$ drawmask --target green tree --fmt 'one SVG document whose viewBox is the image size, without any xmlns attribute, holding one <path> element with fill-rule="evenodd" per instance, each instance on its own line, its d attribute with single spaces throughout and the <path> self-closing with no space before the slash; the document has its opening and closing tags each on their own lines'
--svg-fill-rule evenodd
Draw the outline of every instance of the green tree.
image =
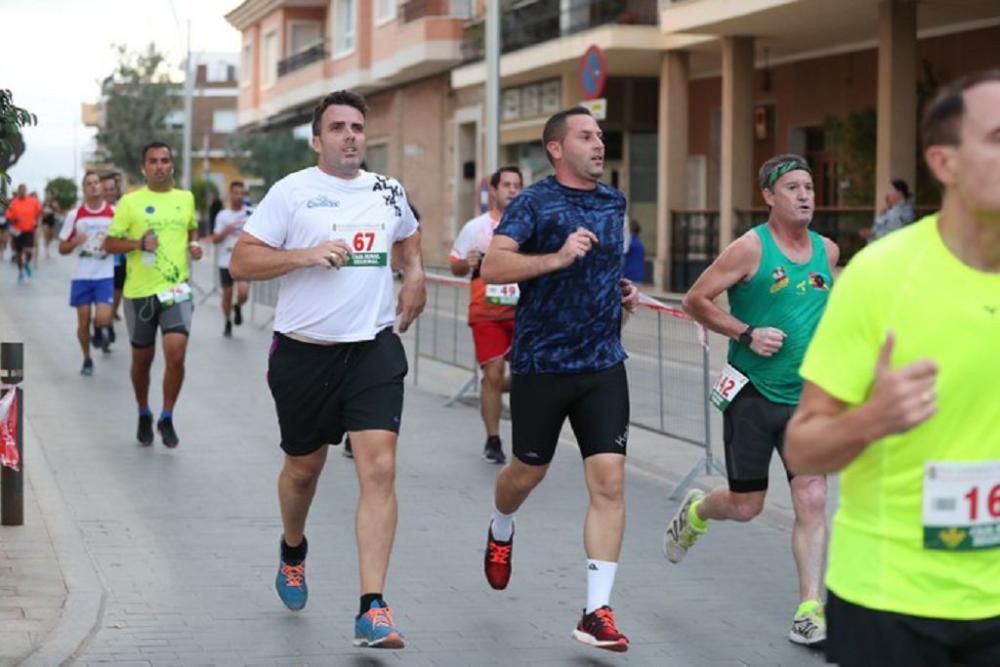
<svg viewBox="0 0 1000 667">
<path fill-rule="evenodd" d="M 59 206 L 62 211 L 67 211 L 73 207 L 78 202 L 78 188 L 76 182 L 71 179 L 64 177 L 57 177 L 47 182 L 45 189 L 46 196 L 51 196 Z"/>
<path fill-rule="evenodd" d="M 166 126 L 166 116 L 181 106 L 180 85 L 168 81 L 164 56 L 151 43 L 144 52 L 132 52 L 122 45 L 114 47 L 118 56 L 118 63 L 113 74 L 101 83 L 105 117 L 103 125 L 98 131 L 96 139 L 99 148 L 108 160 L 124 171 L 132 181 L 139 181 L 142 177 L 142 148 L 154 140 L 169 144 L 174 151 L 175 163 L 179 163 L 180 134 Z"/>
<path fill-rule="evenodd" d="M 235 133 L 229 138 L 228 151 L 229 155 L 237 164 L 241 172 L 262 178 L 266 189 L 289 173 L 316 164 L 316 156 L 308 141 L 295 138 L 290 129 Z"/>
<path fill-rule="evenodd" d="M 21 133 L 21 129 L 28 126 L 37 124 L 37 117 L 29 111 L 14 105 L 12 92 L 7 89 L 0 89 L 0 202 L 5 201 L 7 188 L 10 181 L 7 170 L 16 163 L 25 150 L 25 144 Z"/>
</svg>

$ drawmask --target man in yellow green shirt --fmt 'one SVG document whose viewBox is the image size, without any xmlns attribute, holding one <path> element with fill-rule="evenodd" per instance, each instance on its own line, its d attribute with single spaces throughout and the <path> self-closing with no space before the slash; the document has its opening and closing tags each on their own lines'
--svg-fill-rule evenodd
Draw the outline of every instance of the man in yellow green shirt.
<svg viewBox="0 0 1000 667">
<path fill-rule="evenodd" d="M 786 461 L 796 473 L 841 473 L 840 499 L 832 530 L 827 577 L 828 659 L 845 667 L 911 665 L 1000 666 L 1000 407 L 995 386 L 1000 375 L 1000 148 L 1000 69 L 951 83 L 926 109 L 922 130 L 926 164 L 945 190 L 941 212 L 899 231 L 859 253 L 841 275 L 800 371 L 806 382 L 799 406 L 787 430 Z"/>
<path fill-rule="evenodd" d="M 105 250 L 114 254 L 128 253 L 123 306 L 132 346 L 132 363 L 131 376 L 139 411 L 137 439 L 144 447 L 153 443 L 153 416 L 148 404 L 150 369 L 154 358 L 157 328 L 161 331 L 165 363 L 163 386 L 163 410 L 156 425 L 164 445 L 171 448 L 180 444 L 173 422 L 173 411 L 184 377 L 184 363 L 193 310 L 192 292 L 189 283 L 189 259 L 200 260 L 203 252 L 196 239 L 197 229 L 193 193 L 173 188 L 173 161 L 170 146 L 156 141 L 143 149 L 143 172 L 146 182 L 145 187 L 125 195 L 119 202 L 105 242 Z"/>
</svg>

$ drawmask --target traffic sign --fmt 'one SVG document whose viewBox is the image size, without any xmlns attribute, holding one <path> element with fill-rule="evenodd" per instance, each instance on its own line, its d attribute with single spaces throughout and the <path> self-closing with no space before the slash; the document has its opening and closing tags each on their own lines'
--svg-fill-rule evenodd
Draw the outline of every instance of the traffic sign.
<svg viewBox="0 0 1000 667">
<path fill-rule="evenodd" d="M 602 95 L 607 81 L 608 74 L 605 56 L 602 50 L 596 45 L 590 45 L 579 62 L 579 82 L 584 99 L 596 99 Z"/>
</svg>

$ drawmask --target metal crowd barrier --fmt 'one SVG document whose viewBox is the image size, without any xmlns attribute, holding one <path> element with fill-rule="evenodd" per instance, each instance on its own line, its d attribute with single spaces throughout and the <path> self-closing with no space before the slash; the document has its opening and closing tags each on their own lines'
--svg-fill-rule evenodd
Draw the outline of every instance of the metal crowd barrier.
<svg viewBox="0 0 1000 667">
<path fill-rule="evenodd" d="M 423 357 L 469 371 L 470 377 L 445 403 L 449 406 L 467 396 L 478 394 L 479 382 L 478 366 L 470 330 L 467 323 L 467 313 L 469 302 L 469 281 L 465 279 L 428 273 L 426 278 L 427 292 L 427 302 L 423 312 L 414 325 L 414 362 L 413 367 L 414 383 L 419 384 L 419 358 Z"/>
<path fill-rule="evenodd" d="M 250 322 L 263 329 L 269 326 L 274 318 L 274 310 L 277 304 L 278 290 L 280 279 L 276 279 L 252 282 L 250 292 Z M 257 324 L 258 309 L 262 310 L 261 314 L 265 317 L 263 323 Z"/>
<path fill-rule="evenodd" d="M 700 458 L 672 491 L 671 498 L 678 498 L 702 471 L 707 475 L 726 472 L 713 457 L 711 446 L 711 416 L 709 398 L 711 383 L 708 337 L 702 327 L 690 319 L 677 302 L 664 302 L 642 295 L 639 309 L 629 319 L 623 331 L 623 343 L 629 355 L 626 365 L 629 381 L 631 425 L 694 445 L 705 450 Z M 449 405 L 478 390 L 478 370 L 471 333 L 467 325 L 468 280 L 427 273 L 427 306 L 414 325 L 415 349 L 413 364 L 414 383 L 419 383 L 419 360 L 424 358 L 467 370 L 471 376 L 448 401 Z"/>
</svg>

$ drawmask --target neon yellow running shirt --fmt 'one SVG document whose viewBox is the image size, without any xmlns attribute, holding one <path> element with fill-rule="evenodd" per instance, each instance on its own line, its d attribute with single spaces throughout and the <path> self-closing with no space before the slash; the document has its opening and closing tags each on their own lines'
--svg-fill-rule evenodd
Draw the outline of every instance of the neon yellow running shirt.
<svg viewBox="0 0 1000 667">
<path fill-rule="evenodd" d="M 888 330 L 896 332 L 893 369 L 930 357 L 939 367 L 936 385 L 938 412 L 929 420 L 906 433 L 877 440 L 841 472 L 839 506 L 833 522 L 826 586 L 843 599 L 867 608 L 924 617 L 965 620 L 1000 617 L 1000 405 L 996 388 L 1000 371 L 1000 274 L 977 271 L 960 262 L 943 243 L 934 215 L 880 240 L 859 253 L 842 273 L 801 367 L 802 377 L 852 407 L 865 401 L 872 385 L 876 361 Z"/>
<path fill-rule="evenodd" d="M 140 250 L 130 251 L 127 256 L 126 275 L 123 296 L 127 298 L 140 298 L 157 294 L 188 279 L 189 273 L 188 253 L 189 231 L 197 228 L 193 194 L 188 191 L 176 189 L 162 193 L 150 191 L 147 186 L 122 196 L 116 209 L 114 219 L 106 234 L 111 237 L 138 241 L 149 229 L 156 233 L 159 245 L 155 253 L 155 260 Z"/>
</svg>

